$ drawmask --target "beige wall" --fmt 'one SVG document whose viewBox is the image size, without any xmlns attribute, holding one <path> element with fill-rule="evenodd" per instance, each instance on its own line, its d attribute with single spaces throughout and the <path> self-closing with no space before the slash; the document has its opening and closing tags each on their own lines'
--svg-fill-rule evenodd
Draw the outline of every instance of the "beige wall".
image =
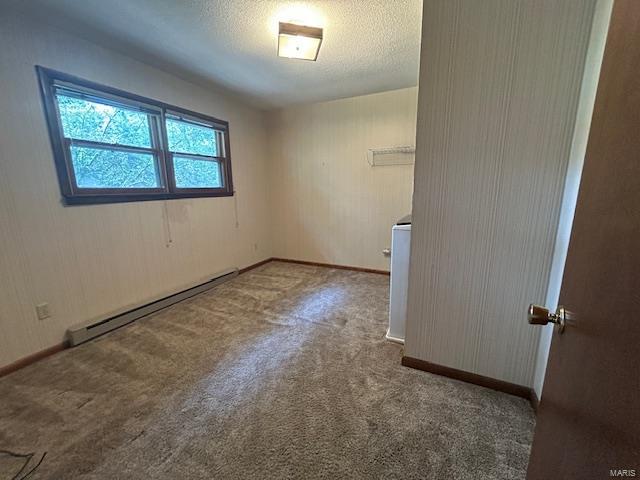
<svg viewBox="0 0 640 480">
<path fill-rule="evenodd" d="M 529 302 L 545 302 L 565 176 L 569 158 L 585 56 L 595 3 L 591 0 L 539 0 L 534 2 L 523 0 L 425 0 L 424 7 L 410 281 L 405 355 L 531 387 L 540 330 L 527 324 L 525 312 Z"/>
<path fill-rule="evenodd" d="M 380 252 L 390 245 L 391 227 L 401 216 L 410 213 L 413 175 L 413 165 L 371 167 L 366 160 L 367 148 L 415 145 L 415 124 L 417 101 L 417 87 L 284 109 L 271 114 L 269 120 L 270 160 L 274 256 L 280 257 L 385 270 L 389 270 L 389 261 Z"/>
<path fill-rule="evenodd" d="M 237 102 L 85 41 L 3 11 L 0 17 L 0 165 L 0 366 L 62 341 L 66 328 L 75 323 L 102 316 L 129 306 L 136 305 L 196 283 L 228 267 L 243 267 L 271 256 L 267 178 L 267 145 L 262 113 Z M 34 68 L 37 63 L 94 81 L 228 120 L 230 124 L 230 136 L 236 197 L 70 207 L 62 206 Z M 36 320 L 34 305 L 49 302 L 53 317 L 43 321 Z M 237 201 L 237 227 L 234 202 Z"/>
</svg>

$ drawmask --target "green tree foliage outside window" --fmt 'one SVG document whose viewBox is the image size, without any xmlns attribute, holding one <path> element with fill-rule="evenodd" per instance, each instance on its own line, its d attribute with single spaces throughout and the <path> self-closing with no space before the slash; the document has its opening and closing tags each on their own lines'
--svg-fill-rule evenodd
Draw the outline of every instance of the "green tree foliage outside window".
<svg viewBox="0 0 640 480">
<path fill-rule="evenodd" d="M 176 186 L 180 188 L 215 188 L 222 187 L 220 167 L 218 163 L 212 160 L 181 156 L 177 153 L 182 153 L 209 156 L 218 156 L 218 151 L 215 130 L 209 127 L 202 126 L 187 122 L 167 118 L 166 125 L 169 150 L 176 153 L 174 157 L 174 166 Z"/>
<path fill-rule="evenodd" d="M 154 149 L 150 114 L 124 107 L 105 104 L 58 93 L 57 98 L 64 136 L 68 139 L 150 149 Z M 81 188 L 159 188 L 161 184 L 156 158 L 153 152 L 135 152 L 104 147 L 96 148 L 85 144 L 81 146 L 72 144 L 71 155 L 77 185 Z M 169 148 L 172 152 L 213 156 L 218 154 L 215 129 L 167 118 L 166 124 Z M 174 160 L 176 186 L 180 188 L 211 188 L 222 187 L 220 167 L 215 160 L 176 156 Z"/>
</svg>

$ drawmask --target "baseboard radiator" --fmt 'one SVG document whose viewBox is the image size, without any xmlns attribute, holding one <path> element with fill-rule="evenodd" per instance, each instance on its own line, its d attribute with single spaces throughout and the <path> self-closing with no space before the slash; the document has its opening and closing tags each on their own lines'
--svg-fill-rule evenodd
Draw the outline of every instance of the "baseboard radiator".
<svg viewBox="0 0 640 480">
<path fill-rule="evenodd" d="M 72 327 L 67 330 L 68 341 L 70 346 L 75 346 L 127 324 L 145 316 L 170 306 L 176 303 L 206 291 L 237 276 L 238 274 L 238 269 L 231 269 L 219 273 L 214 278 L 199 285 L 117 315 L 101 320 L 85 323 Z"/>
</svg>

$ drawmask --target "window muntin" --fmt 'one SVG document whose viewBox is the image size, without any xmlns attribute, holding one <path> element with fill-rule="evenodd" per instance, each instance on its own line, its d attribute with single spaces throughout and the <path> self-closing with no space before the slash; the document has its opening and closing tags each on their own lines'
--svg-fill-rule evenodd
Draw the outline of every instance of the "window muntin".
<svg viewBox="0 0 640 480">
<path fill-rule="evenodd" d="M 207 196 L 233 196 L 227 122 L 76 78 L 37 66 L 60 185 L 66 204 L 100 203 Z"/>
</svg>

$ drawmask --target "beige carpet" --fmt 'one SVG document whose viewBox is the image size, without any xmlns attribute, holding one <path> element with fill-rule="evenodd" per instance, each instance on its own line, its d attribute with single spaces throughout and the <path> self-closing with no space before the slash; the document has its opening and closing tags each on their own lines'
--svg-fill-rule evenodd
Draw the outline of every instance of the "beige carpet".
<svg viewBox="0 0 640 480">
<path fill-rule="evenodd" d="M 29 479 L 169 479 L 328 478 L 524 479 L 534 423 L 533 413 L 525 400 L 400 366 L 401 348 L 384 340 L 388 305 L 388 276 L 271 262 L 218 287 L 91 342 L 66 351 L 0 379 L 0 449 L 36 454 L 25 472 L 31 468 L 46 450 L 47 456 Z M 22 463 L 0 454 L 0 478 L 11 478 Z"/>
</svg>

